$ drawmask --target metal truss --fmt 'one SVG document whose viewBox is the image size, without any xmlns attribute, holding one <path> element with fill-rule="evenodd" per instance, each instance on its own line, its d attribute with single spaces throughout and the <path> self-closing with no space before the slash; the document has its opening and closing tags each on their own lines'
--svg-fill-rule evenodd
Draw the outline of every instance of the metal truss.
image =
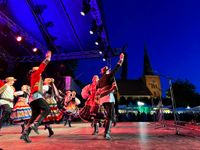
<svg viewBox="0 0 200 150">
<path fill-rule="evenodd" d="M 101 37 L 102 37 L 104 41 L 106 46 L 109 46 L 109 41 L 107 33 L 105 27 L 104 20 L 103 20 L 101 11 L 102 11 L 99 7 L 97 0 L 91 0 L 90 2 L 91 8 L 92 6 L 91 14 L 94 20 L 95 19 L 97 23 L 97 25 L 103 25 L 103 28 L 101 33 Z"/>
<path fill-rule="evenodd" d="M 13 69 L 15 61 L 14 63 L 14 59 L 16 59 L 14 57 L 9 55 L 7 51 L 2 47 L 0 45 L 0 58 L 1 58 L 7 62 L 8 66 L 7 71 L 10 72 L 11 72 L 12 68 Z"/>
<path fill-rule="evenodd" d="M 14 60 L 14 57 L 9 55 L 7 51 L 2 47 L 0 45 L 0 58 L 3 58 L 6 62 L 10 62 L 10 61 Z"/>
<path fill-rule="evenodd" d="M 19 33 L 31 44 L 36 44 L 37 48 L 41 50 L 42 54 L 42 55 L 23 56 L 17 57 L 13 57 L 8 54 L 7 53 L 5 57 L 4 56 L 0 56 L 11 61 L 18 62 L 39 62 L 43 60 L 44 58 L 46 48 L 39 42 L 29 35 L 28 33 L 24 32 L 22 28 L 15 23 L 9 18 L 1 11 L 0 12 L 0 23 L 3 24 L 7 25 L 14 33 Z M 68 60 L 79 59 L 100 58 L 103 57 L 103 54 L 99 54 L 99 51 L 97 50 L 80 50 L 82 51 L 69 52 L 67 53 L 53 54 L 52 59 L 52 61 Z M 101 36 L 103 39 L 104 45 L 105 47 L 109 47 L 109 40 L 105 26 L 105 24 L 103 24 L 104 21 L 102 17 L 101 11 L 102 11 L 97 2 L 97 0 L 91 0 L 90 3 L 90 4 L 93 9 L 91 11 L 92 18 L 96 20 L 98 25 L 103 25 L 103 29 L 101 35 Z M 107 50 L 107 52 L 111 53 L 109 56 L 110 58 L 115 56 L 119 55 L 119 49 L 106 48 Z"/>
<path fill-rule="evenodd" d="M 45 54 L 45 50 L 46 48 L 39 42 L 32 37 L 27 33 L 18 25 L 8 17 L 1 11 L 0 12 L 0 23 L 8 26 L 14 33 L 19 34 L 24 38 L 31 44 L 35 45 L 39 48 L 37 49 L 40 49 L 43 54 Z"/>
<path fill-rule="evenodd" d="M 7 0 L 0 0 L 0 8 L 4 8 L 3 9 L 5 8 L 7 4 Z"/>
<path fill-rule="evenodd" d="M 72 52 L 68 53 L 54 54 L 53 53 L 52 58 L 51 60 L 54 61 L 66 60 L 81 59 L 98 58 L 102 57 L 102 55 L 96 50 L 90 50 L 92 51 L 88 51 Z M 15 58 L 15 61 L 18 62 L 38 62 L 43 60 L 45 58 L 41 56 L 25 56 L 23 57 L 19 57 Z"/>
</svg>

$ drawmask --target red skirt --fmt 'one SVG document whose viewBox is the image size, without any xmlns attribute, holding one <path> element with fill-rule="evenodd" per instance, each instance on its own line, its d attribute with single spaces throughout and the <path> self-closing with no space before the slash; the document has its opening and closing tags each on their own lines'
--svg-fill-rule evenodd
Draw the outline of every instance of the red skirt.
<svg viewBox="0 0 200 150">
<path fill-rule="evenodd" d="M 106 115 L 104 107 L 93 101 L 87 102 L 89 101 L 87 101 L 85 106 L 79 111 L 79 114 L 80 118 L 84 121 L 93 121 L 94 117 L 96 119 L 105 119 Z"/>
</svg>

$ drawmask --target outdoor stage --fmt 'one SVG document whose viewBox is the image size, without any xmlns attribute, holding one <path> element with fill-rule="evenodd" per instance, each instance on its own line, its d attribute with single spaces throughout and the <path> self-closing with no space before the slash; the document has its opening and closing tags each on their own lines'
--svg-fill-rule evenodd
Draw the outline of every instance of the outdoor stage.
<svg viewBox="0 0 200 150">
<path fill-rule="evenodd" d="M 59 150 L 63 149 L 76 150 L 84 150 L 107 149 L 111 150 L 112 149 L 127 150 L 131 149 L 140 150 L 170 150 L 168 149 L 177 150 L 196 150 L 200 149 L 200 132 L 196 132 L 189 130 L 180 130 L 181 135 L 176 135 L 174 128 L 161 128 L 155 129 L 156 125 L 144 122 L 124 122 L 116 124 L 118 125 L 112 128 L 112 135 L 113 139 L 110 141 L 104 140 L 103 135 L 103 128 L 100 128 L 100 132 L 98 136 L 91 135 L 92 129 L 89 123 L 74 123 L 71 128 L 67 127 L 62 124 L 53 125 L 54 132 L 55 134 L 50 138 L 47 136 L 49 131 L 43 130 L 43 127 L 40 127 L 40 135 L 36 135 L 33 131 L 30 136 L 32 143 L 26 143 L 22 140 L 19 139 L 21 130 L 21 126 L 11 126 L 2 128 L 0 132 L 0 148 L 4 150 L 45 150 Z"/>
</svg>

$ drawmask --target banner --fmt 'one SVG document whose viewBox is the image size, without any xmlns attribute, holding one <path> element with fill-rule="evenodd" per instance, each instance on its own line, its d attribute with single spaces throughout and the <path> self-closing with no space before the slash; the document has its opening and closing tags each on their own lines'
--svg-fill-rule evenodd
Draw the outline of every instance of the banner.
<svg viewBox="0 0 200 150">
<path fill-rule="evenodd" d="M 147 88 L 149 89 L 152 94 L 152 97 L 156 98 L 160 98 L 162 95 L 162 91 L 161 86 L 160 77 L 155 75 L 145 75 L 145 80 Z"/>
</svg>

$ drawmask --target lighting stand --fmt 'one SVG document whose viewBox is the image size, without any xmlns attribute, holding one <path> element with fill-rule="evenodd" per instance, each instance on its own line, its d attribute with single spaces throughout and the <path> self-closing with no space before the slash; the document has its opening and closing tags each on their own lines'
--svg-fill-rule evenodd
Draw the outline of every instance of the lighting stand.
<svg viewBox="0 0 200 150">
<path fill-rule="evenodd" d="M 174 119 L 175 128 L 175 132 L 178 136 L 180 134 L 177 124 L 177 117 L 176 108 L 174 96 L 172 84 L 172 78 L 169 77 L 161 74 L 157 74 L 160 76 L 168 80 L 170 95 L 172 106 L 172 108 Z"/>
<path fill-rule="evenodd" d="M 172 108 L 174 117 L 175 129 L 175 131 L 177 135 L 180 134 L 179 129 L 178 131 L 177 120 L 176 115 L 177 117 L 175 102 L 173 91 L 172 82 L 171 78 L 167 77 L 169 85 L 170 91 L 170 95 L 172 104 Z"/>
</svg>

